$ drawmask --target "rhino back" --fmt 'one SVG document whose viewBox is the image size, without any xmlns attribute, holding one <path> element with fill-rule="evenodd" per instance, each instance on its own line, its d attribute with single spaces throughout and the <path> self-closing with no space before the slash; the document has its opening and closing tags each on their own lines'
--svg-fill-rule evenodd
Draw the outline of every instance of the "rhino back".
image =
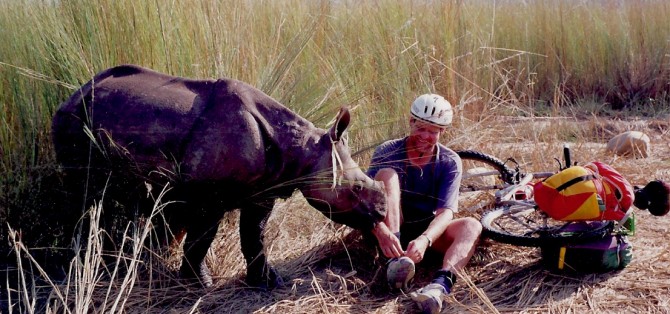
<svg viewBox="0 0 670 314">
<path fill-rule="evenodd" d="M 83 134 L 86 127 L 95 135 L 96 139 L 110 157 L 119 156 L 131 156 L 133 162 L 141 168 L 170 167 L 170 163 L 179 159 L 179 153 L 195 122 L 207 105 L 215 81 L 204 80 L 200 81 L 173 77 L 135 66 L 120 66 L 101 72 L 60 106 L 54 118 L 52 129 L 57 155 L 87 155 L 90 139 Z M 67 163 L 68 157 L 58 157 Z"/>
</svg>

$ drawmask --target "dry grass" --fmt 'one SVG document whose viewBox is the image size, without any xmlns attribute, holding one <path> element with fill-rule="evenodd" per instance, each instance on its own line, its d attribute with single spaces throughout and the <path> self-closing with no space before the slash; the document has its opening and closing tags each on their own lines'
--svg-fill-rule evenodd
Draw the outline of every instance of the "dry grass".
<svg viewBox="0 0 670 314">
<path fill-rule="evenodd" d="M 215 288 L 204 289 L 182 286 L 173 277 L 174 263 L 167 267 L 160 261 L 165 254 L 157 254 L 151 263 L 128 267 L 134 271 L 117 275 L 111 282 L 101 275 L 103 271 L 94 255 L 84 267 L 77 270 L 79 280 L 56 286 L 50 296 L 52 309 L 79 313 L 108 311 L 134 313 L 140 312 L 163 313 L 278 313 L 411 313 L 417 310 L 407 295 L 390 293 L 385 287 L 382 269 L 373 257 L 373 250 L 366 246 L 359 232 L 334 224 L 308 206 L 298 193 L 292 198 L 278 203 L 266 229 L 267 254 L 286 282 L 286 286 L 269 292 L 246 287 L 242 281 L 245 269 L 240 249 L 235 212 L 227 214 L 219 235 L 207 259 L 216 279 Z M 670 226 L 670 217 L 654 217 L 645 212 L 638 212 L 637 235 L 631 238 L 634 249 L 634 261 L 620 272 L 581 275 L 552 273 L 539 265 L 539 250 L 505 245 L 484 240 L 448 299 L 447 312 L 470 313 L 580 313 L 587 312 L 610 313 L 670 313 L 670 304 L 667 297 L 670 292 L 670 244 L 664 240 Z M 656 178 L 670 181 L 670 136 L 666 123 L 615 122 L 592 119 L 575 123 L 574 119 L 544 119 L 530 121 L 526 119 L 503 119 L 478 126 L 471 138 L 482 138 L 474 147 L 502 158 L 515 156 L 527 170 L 545 170 L 556 165 L 550 158 L 558 153 L 563 142 L 554 137 L 549 141 L 540 141 L 550 133 L 574 132 L 586 139 L 600 133 L 636 129 L 650 133 L 654 146 L 652 157 L 647 159 L 622 159 L 605 154 L 603 141 L 576 141 L 572 146 L 576 161 L 603 160 L 615 166 L 637 185 Z M 29 266 L 23 264 L 26 284 L 19 295 L 23 303 L 22 312 L 45 304 L 30 305 L 41 291 L 31 291 Z M 429 262 L 418 272 L 414 286 L 425 284 L 437 265 Z M 452 147 L 473 148 L 460 142 L 454 133 Z M 499 141 L 483 140 L 497 129 Z M 137 260 L 140 255 L 133 255 L 131 261 Z M 499 134 L 511 134 L 508 139 Z M 135 234 L 131 239 L 142 238 Z"/>
</svg>

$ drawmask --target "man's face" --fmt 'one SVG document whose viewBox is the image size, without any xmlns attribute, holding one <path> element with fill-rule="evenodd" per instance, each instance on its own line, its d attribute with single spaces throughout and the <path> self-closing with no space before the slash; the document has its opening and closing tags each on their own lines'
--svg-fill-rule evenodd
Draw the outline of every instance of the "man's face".
<svg viewBox="0 0 670 314">
<path fill-rule="evenodd" d="M 424 153 L 428 153 L 432 152 L 435 146 L 438 142 L 440 136 L 444 130 L 443 128 L 430 124 L 414 119 L 410 119 L 410 132 L 409 139 L 412 143 L 415 148 L 420 152 Z"/>
</svg>

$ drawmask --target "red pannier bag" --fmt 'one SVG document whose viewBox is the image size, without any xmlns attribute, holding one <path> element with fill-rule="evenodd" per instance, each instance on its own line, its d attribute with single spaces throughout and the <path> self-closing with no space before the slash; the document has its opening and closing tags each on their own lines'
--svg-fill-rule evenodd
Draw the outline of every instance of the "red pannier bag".
<svg viewBox="0 0 670 314">
<path fill-rule="evenodd" d="M 617 171 L 612 167 L 601 162 L 593 162 L 582 166 L 572 166 L 542 181 L 536 183 L 533 187 L 535 200 L 539 208 L 555 219 L 563 221 L 596 220 L 623 220 L 634 199 L 634 193 L 633 186 Z"/>
</svg>

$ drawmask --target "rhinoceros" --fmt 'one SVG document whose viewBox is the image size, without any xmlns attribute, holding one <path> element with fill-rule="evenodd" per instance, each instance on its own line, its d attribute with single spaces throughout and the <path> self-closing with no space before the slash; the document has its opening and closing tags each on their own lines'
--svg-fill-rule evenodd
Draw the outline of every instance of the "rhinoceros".
<svg viewBox="0 0 670 314">
<path fill-rule="evenodd" d="M 132 65 L 122 65 L 102 71 L 61 104 L 52 120 L 52 136 L 56 155 L 68 186 L 80 188 L 71 196 L 80 199 L 85 196 L 75 194 L 87 192 L 88 200 L 101 197 L 102 186 L 118 187 L 129 201 L 133 195 L 147 194 L 146 186 L 163 189 L 168 183 L 171 188 L 164 196 L 164 201 L 175 200 L 164 209 L 171 229 L 186 231 L 182 264 L 179 270 L 181 277 L 209 285 L 211 280 L 203 260 L 216 234 L 219 223 L 226 211 L 240 208 L 240 236 L 242 252 L 247 264 L 247 282 L 254 286 L 275 285 L 281 280 L 267 262 L 263 250 L 263 226 L 277 198 L 288 198 L 297 188 L 312 206 L 334 221 L 362 230 L 370 229 L 385 217 L 385 200 L 381 187 L 363 173 L 352 158 L 344 135 L 350 121 L 350 112 L 345 108 L 341 109 L 330 130 L 321 129 L 254 87 L 234 79 L 202 80 L 175 77 Z M 81 218 L 81 210 L 76 210 L 74 220 Z M 104 208 L 103 216 L 115 215 Z"/>
</svg>

